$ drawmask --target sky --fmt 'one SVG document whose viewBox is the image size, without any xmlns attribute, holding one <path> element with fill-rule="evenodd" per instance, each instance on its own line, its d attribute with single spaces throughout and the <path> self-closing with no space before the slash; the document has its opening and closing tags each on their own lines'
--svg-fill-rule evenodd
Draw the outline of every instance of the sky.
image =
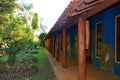
<svg viewBox="0 0 120 80">
<path fill-rule="evenodd" d="M 47 27 L 49 29 L 45 30 L 48 32 L 53 26 L 57 20 L 64 10 L 68 5 L 69 4 L 71 0 L 23 0 L 26 2 L 34 4 L 33 5 L 33 11 L 38 13 L 40 19 L 41 16 L 44 20 L 43 22 Z"/>
</svg>

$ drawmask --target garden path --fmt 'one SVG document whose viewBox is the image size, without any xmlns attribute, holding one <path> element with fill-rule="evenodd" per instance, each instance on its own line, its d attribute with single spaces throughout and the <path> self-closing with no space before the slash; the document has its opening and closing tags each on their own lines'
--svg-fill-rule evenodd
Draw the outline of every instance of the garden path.
<svg viewBox="0 0 120 80">
<path fill-rule="evenodd" d="M 73 59 L 75 60 L 72 60 L 68 61 L 68 67 L 67 68 L 63 68 L 60 61 L 59 62 L 57 61 L 56 60 L 46 49 L 46 53 L 52 66 L 58 80 L 77 80 L 77 60 Z M 100 70 L 100 69 L 95 67 L 88 63 L 87 64 L 87 80 L 120 80 L 120 77 L 114 75 L 109 73 L 107 73 L 104 71 Z"/>
</svg>

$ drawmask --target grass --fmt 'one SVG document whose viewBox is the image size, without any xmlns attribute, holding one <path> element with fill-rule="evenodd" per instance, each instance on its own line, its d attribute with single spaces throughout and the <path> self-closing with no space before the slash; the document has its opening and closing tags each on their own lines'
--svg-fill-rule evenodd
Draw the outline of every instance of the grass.
<svg viewBox="0 0 120 80">
<path fill-rule="evenodd" d="M 31 80 L 57 80 L 52 68 L 48 59 L 47 55 L 45 54 L 45 50 L 42 48 L 41 48 L 37 51 L 39 51 L 39 54 L 34 54 L 34 56 L 38 57 L 38 62 L 36 64 L 39 68 L 39 72 L 36 74 L 32 76 L 31 75 Z"/>
<path fill-rule="evenodd" d="M 3 57 L 0 57 L 0 61 L 7 61 L 8 59 L 8 55 L 4 55 Z"/>
<path fill-rule="evenodd" d="M 8 79 L 2 79 L 3 80 L 57 80 L 52 68 L 48 59 L 47 54 L 46 56 L 44 48 L 39 48 L 38 52 L 40 52 L 38 54 L 34 54 L 32 55 L 38 58 L 38 62 L 35 63 L 36 67 L 37 65 L 39 69 L 38 73 L 34 74 L 34 75 L 22 78 Z M 5 57 L 4 59 L 6 59 Z M 1 80 L 1 79 L 0 79 L 0 80 Z"/>
</svg>

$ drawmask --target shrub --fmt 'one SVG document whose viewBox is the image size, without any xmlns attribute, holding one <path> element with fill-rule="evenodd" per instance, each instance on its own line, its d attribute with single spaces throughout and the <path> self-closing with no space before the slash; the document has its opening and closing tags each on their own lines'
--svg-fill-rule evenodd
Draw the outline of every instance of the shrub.
<svg viewBox="0 0 120 80">
<path fill-rule="evenodd" d="M 10 62 L 0 61 L 0 72 L 17 72 L 25 70 L 30 69 L 34 66 L 34 61 L 32 60 L 35 60 L 35 56 L 34 58 L 31 54 L 17 54 L 15 59 L 15 63 L 16 64 L 12 65 L 8 63 Z"/>
</svg>

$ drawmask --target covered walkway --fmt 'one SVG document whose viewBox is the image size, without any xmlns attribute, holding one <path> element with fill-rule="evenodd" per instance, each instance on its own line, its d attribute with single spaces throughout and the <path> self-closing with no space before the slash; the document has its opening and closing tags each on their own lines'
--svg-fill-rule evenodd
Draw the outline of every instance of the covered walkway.
<svg viewBox="0 0 120 80">
<path fill-rule="evenodd" d="M 67 68 L 63 68 L 60 61 L 59 62 L 57 61 L 56 60 L 46 49 L 46 53 L 54 70 L 55 73 L 58 80 L 77 80 L 77 60 L 73 59 L 69 59 L 68 62 L 69 60 Z M 101 70 L 95 67 L 88 63 L 87 64 L 87 80 L 120 80 L 120 77 L 114 75 Z"/>
</svg>

